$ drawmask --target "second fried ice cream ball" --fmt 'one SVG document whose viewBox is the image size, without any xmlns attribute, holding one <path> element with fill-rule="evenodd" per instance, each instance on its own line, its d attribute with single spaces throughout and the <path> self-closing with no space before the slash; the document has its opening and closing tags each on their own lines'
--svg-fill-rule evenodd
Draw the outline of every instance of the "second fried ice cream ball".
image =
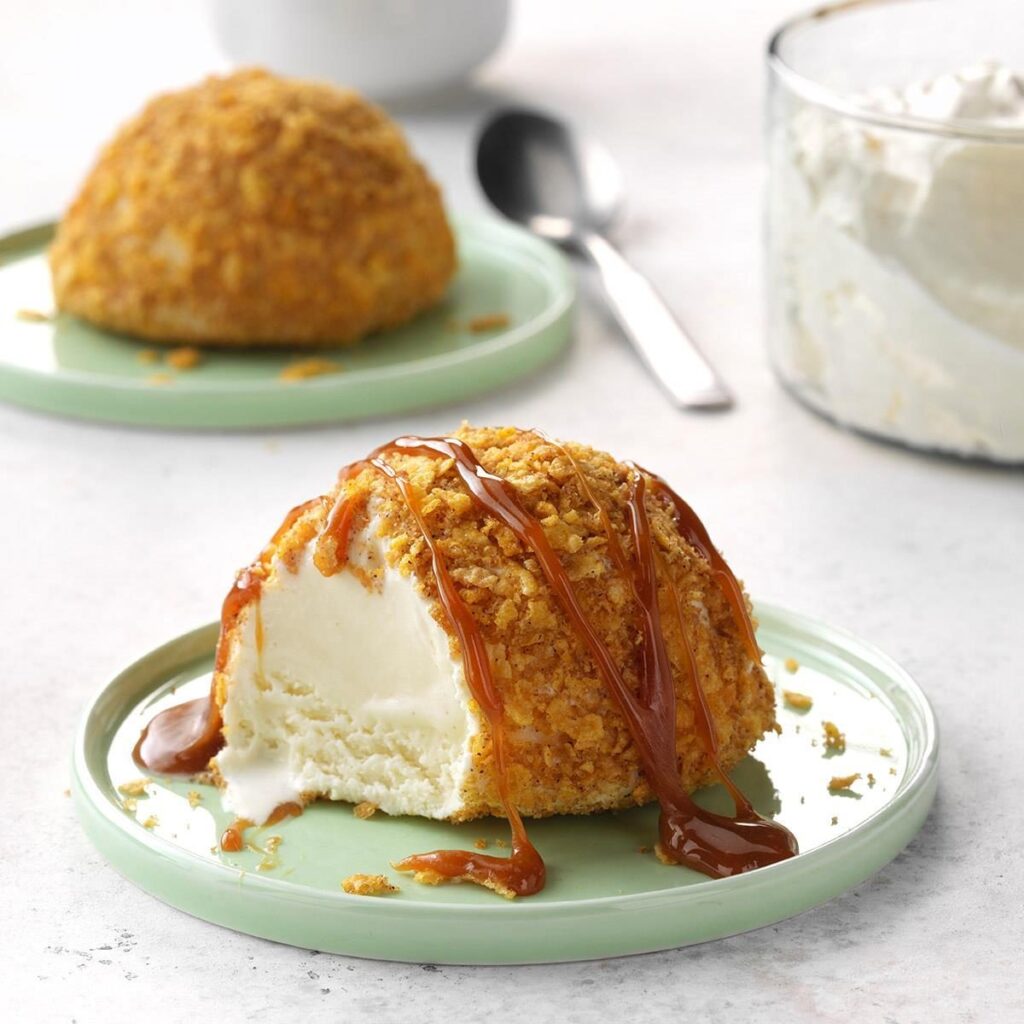
<svg viewBox="0 0 1024 1024">
<path fill-rule="evenodd" d="M 58 306 L 102 327 L 157 341 L 244 346 L 279 344 L 328 347 L 350 344 L 370 333 L 400 325 L 439 302 L 455 270 L 455 246 L 437 187 L 410 151 L 401 131 L 386 115 L 357 94 L 322 84 L 285 79 L 260 70 L 245 70 L 153 99 L 105 148 L 60 225 L 49 256 Z"/>
</svg>

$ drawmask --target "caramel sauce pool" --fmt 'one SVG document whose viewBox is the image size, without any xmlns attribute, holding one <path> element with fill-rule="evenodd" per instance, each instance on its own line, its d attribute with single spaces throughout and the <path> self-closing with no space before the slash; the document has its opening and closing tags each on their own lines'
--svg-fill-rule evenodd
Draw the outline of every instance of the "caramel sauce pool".
<svg viewBox="0 0 1024 1024">
<path fill-rule="evenodd" d="M 511 855 L 500 858 L 464 850 L 441 850 L 411 855 L 393 866 L 423 875 L 425 880 L 465 878 L 509 896 L 528 896 L 544 888 L 546 869 L 508 792 L 503 704 L 493 678 L 483 636 L 450 575 L 440 544 L 431 536 L 410 481 L 386 461 L 390 454 L 403 454 L 449 459 L 472 499 L 489 515 L 506 525 L 535 556 L 564 613 L 588 651 L 609 694 L 626 723 L 648 782 L 660 803 L 659 836 L 662 856 L 720 879 L 793 857 L 799 850 L 795 838 L 783 825 L 761 817 L 720 766 L 716 732 L 694 664 L 679 596 L 651 535 L 646 502 L 660 502 L 671 511 L 680 534 L 707 561 L 713 580 L 725 596 L 749 657 L 759 664 L 760 654 L 741 588 L 692 508 L 660 478 L 631 464 L 627 517 L 634 555 L 630 559 L 576 461 L 565 448 L 550 441 L 570 462 L 582 491 L 600 517 L 616 567 L 629 584 L 639 613 L 643 642 L 643 676 L 634 694 L 579 602 L 572 583 L 538 520 L 528 513 L 510 482 L 485 470 L 466 443 L 456 438 L 401 437 L 341 471 L 343 483 L 368 467 L 385 476 L 398 488 L 430 551 L 439 600 L 460 643 L 468 686 L 488 723 L 492 737 L 499 796 L 512 833 Z M 160 712 L 146 728 L 134 750 L 135 762 L 153 771 L 193 774 L 204 769 L 223 744 L 219 711 L 212 688 L 209 696 Z M 673 629 L 693 701 L 696 731 L 705 753 L 736 805 L 733 818 L 700 808 L 684 790 L 679 777 L 675 728 L 675 679 L 658 599 L 659 579 L 668 587 Z M 244 608 L 258 600 L 276 543 L 303 512 L 324 500 L 319 498 L 293 509 L 257 562 L 240 573 L 222 608 L 222 629 L 215 662 L 215 676 L 226 668 L 228 634 Z M 340 493 L 317 543 L 315 565 L 327 577 L 345 567 L 353 524 L 364 498 Z M 222 849 L 241 850 L 246 822 L 236 822 L 223 833 Z M 289 804 L 283 814 L 301 812 L 299 805 Z"/>
</svg>

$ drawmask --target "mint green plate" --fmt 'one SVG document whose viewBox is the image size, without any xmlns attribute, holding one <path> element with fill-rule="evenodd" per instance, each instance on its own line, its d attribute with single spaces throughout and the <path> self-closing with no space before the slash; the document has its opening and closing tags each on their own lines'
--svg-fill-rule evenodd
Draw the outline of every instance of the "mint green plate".
<svg viewBox="0 0 1024 1024">
<path fill-rule="evenodd" d="M 220 853 L 216 839 L 230 822 L 215 788 L 166 777 L 151 779 L 133 804 L 117 788 L 141 777 L 129 754 L 141 728 L 157 709 L 207 691 L 217 625 L 202 627 L 150 653 L 112 681 L 88 709 L 76 740 L 73 769 L 76 808 L 90 840 L 122 874 L 151 894 L 196 916 L 247 933 L 307 948 L 391 960 L 475 964 L 554 962 L 633 954 L 710 940 L 773 923 L 815 906 L 869 877 L 898 853 L 918 831 L 932 803 L 937 780 L 937 731 L 932 711 L 918 686 L 888 657 L 843 631 L 767 605 L 757 609 L 768 671 L 779 687 L 807 693 L 815 703 L 806 713 L 780 707 L 782 734 L 766 737 L 733 775 L 758 808 L 786 824 L 797 836 L 803 852 L 792 860 L 730 879 L 713 881 L 685 868 L 662 865 L 649 850 L 655 833 L 656 809 L 531 822 L 531 835 L 550 867 L 548 887 L 536 897 L 510 902 L 471 884 L 424 887 L 388 867 L 403 855 L 444 846 L 472 847 L 475 838 L 505 839 L 505 822 L 491 819 L 456 826 L 417 818 L 356 818 L 348 804 L 315 803 L 297 818 L 246 833 L 253 847 L 239 854 Z M 339 889 L 341 880 L 353 873 L 388 873 L 401 892 L 387 897 L 350 896 Z M 846 734 L 846 752 L 828 757 L 822 741 L 822 720 L 834 721 Z M 704 806 L 729 811 L 724 791 L 714 786 L 697 795 Z M 829 779 L 858 772 L 863 777 L 843 794 L 829 793 Z M 266 854 L 270 835 L 282 838 L 276 853 Z M 799 659 L 795 673 L 784 667 L 787 658 Z"/>
<path fill-rule="evenodd" d="M 159 427 L 230 428 L 296 425 L 349 420 L 462 400 L 528 374 L 554 357 L 568 341 L 574 294 L 574 282 L 563 256 L 553 247 L 509 223 L 479 218 L 456 222 L 460 269 L 443 303 L 411 323 L 338 352 L 208 352 L 197 368 L 179 372 L 165 364 L 140 362 L 145 351 L 167 352 L 161 346 L 105 332 L 65 313 L 43 321 L 25 320 L 20 311 L 53 314 L 54 304 L 45 250 L 55 227 L 46 225 L 0 239 L 0 399 L 62 415 Z M 332 359 L 343 371 L 287 383 L 278 376 L 288 364 L 311 355 Z M 467 329 L 471 318 L 505 313 L 509 325 L 481 333 Z"/>
</svg>

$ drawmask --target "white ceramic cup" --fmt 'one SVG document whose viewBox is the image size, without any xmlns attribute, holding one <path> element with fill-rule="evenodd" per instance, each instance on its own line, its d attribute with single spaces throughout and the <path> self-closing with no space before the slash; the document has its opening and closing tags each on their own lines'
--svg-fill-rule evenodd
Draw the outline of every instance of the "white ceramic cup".
<svg viewBox="0 0 1024 1024">
<path fill-rule="evenodd" d="M 255 0 L 207 0 L 215 34 L 227 56 L 236 63 L 262 65 L 287 75 L 327 80 L 356 89 L 377 100 L 400 100 L 437 90 L 462 80 L 498 47 L 507 29 L 510 0 Z"/>
</svg>

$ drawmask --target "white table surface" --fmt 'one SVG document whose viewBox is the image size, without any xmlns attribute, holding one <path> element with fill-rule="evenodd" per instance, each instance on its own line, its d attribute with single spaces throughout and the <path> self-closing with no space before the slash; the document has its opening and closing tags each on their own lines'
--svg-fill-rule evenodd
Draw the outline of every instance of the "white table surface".
<svg viewBox="0 0 1024 1024">
<path fill-rule="evenodd" d="M 776 385 L 765 362 L 760 293 L 760 51 L 771 25 L 792 9 L 788 2 L 547 3 L 521 2 L 513 33 L 500 57 L 446 109 L 408 113 L 406 127 L 458 210 L 483 208 L 470 176 L 470 130 L 487 108 L 506 100 L 544 104 L 588 125 L 612 146 L 628 174 L 631 204 L 620 238 L 637 263 L 651 274 L 737 391 L 741 404 L 728 415 L 685 415 L 670 408 L 595 303 L 584 302 L 570 356 L 539 377 L 460 407 L 347 427 L 231 435 L 153 432 L 71 422 L 0 407 L 0 537 L 4 537 L 0 611 L 0 759 L 4 812 L 0 836 L 0 1019 L 15 1021 L 230 1020 L 458 1021 L 483 1019 L 592 1020 L 982 1021 L 1024 1019 L 1024 908 L 1020 830 L 1024 528 L 1024 481 L 1018 472 L 921 457 L 838 431 L 795 405 Z M 541 426 L 556 436 L 582 439 L 661 470 L 694 503 L 755 596 L 823 617 L 862 634 L 903 662 L 929 693 L 941 722 L 943 751 L 939 800 L 920 837 L 878 876 L 823 908 L 760 931 L 696 948 L 634 958 L 561 966 L 479 969 L 373 963 L 289 948 L 225 931 L 165 907 L 118 877 L 89 846 L 64 795 L 73 730 L 85 702 L 120 668 L 155 645 L 213 617 L 235 570 L 256 552 L 288 506 L 329 486 L 337 467 L 399 432 L 444 432 L 461 420 Z M 0 229 L 50 215 L 67 200 L 99 140 L 149 93 L 223 66 L 198 2 L 73 4 L 37 0 L 0 5 Z"/>
</svg>

